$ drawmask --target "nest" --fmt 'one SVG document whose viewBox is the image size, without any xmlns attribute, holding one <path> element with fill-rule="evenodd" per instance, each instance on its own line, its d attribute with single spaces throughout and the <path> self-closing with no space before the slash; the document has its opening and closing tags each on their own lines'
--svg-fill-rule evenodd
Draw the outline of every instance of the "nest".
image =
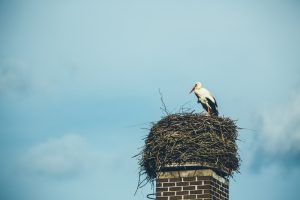
<svg viewBox="0 0 300 200">
<path fill-rule="evenodd" d="M 170 167 L 191 166 L 199 166 L 203 168 L 207 168 L 212 169 L 224 177 L 232 176 L 234 172 L 238 171 L 240 160 L 236 143 L 238 132 L 238 128 L 235 122 L 229 118 L 225 117 L 211 116 L 207 116 L 202 114 L 186 113 L 169 114 L 153 125 L 148 136 L 145 139 L 145 145 L 142 150 L 137 156 L 139 156 L 140 174 L 140 179 L 144 174 L 145 176 L 144 180 L 139 180 L 139 187 L 141 187 L 143 182 L 154 181 L 157 175 L 157 172 L 161 172 Z"/>
</svg>

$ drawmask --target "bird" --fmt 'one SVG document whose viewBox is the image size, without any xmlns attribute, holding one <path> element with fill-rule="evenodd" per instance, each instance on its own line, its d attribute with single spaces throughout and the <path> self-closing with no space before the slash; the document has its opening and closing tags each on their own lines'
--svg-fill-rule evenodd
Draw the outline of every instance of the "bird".
<svg viewBox="0 0 300 200">
<path fill-rule="evenodd" d="M 218 111 L 218 106 L 216 101 L 212 94 L 206 89 L 201 86 L 203 85 L 199 82 L 196 82 L 194 86 L 190 92 L 190 93 L 194 92 L 194 93 L 198 99 L 197 103 L 201 103 L 202 107 L 206 110 L 209 116 L 218 116 L 219 112 Z"/>
</svg>

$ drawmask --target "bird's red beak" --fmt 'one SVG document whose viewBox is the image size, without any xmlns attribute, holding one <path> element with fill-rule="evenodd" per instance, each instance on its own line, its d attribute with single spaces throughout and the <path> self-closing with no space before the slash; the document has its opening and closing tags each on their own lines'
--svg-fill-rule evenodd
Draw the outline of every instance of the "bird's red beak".
<svg viewBox="0 0 300 200">
<path fill-rule="evenodd" d="M 196 86 L 195 85 L 189 93 L 192 93 L 195 89 Z"/>
</svg>

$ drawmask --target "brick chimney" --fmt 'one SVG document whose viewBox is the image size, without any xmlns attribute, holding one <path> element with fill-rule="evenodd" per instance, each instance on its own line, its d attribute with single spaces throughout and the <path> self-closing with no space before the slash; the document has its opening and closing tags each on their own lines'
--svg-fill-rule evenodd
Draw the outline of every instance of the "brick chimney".
<svg viewBox="0 0 300 200">
<path fill-rule="evenodd" d="M 168 115 L 153 125 L 148 135 L 145 139 L 145 145 L 140 155 L 139 165 L 141 166 L 139 176 L 145 175 L 144 181 L 139 181 L 139 187 L 145 180 L 151 182 L 156 181 L 156 188 L 155 195 L 157 200 L 229 200 L 229 177 L 239 170 L 240 160 L 238 153 L 238 148 L 236 142 L 238 135 L 238 127 L 233 120 L 227 117 L 209 116 L 195 113 L 176 113 Z"/>
<path fill-rule="evenodd" d="M 218 175 L 211 169 L 181 170 L 183 169 L 175 170 L 174 169 L 169 171 L 165 170 L 162 172 L 157 173 L 156 184 L 156 200 L 197 200 L 229 200 L 229 183 L 228 179 Z"/>
</svg>

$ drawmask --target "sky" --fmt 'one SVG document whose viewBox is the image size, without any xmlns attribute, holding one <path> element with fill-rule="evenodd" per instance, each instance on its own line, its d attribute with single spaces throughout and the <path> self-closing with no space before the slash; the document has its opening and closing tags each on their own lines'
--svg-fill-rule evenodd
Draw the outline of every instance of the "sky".
<svg viewBox="0 0 300 200">
<path fill-rule="evenodd" d="M 160 120 L 163 115 L 159 92 L 161 91 L 168 109 L 175 114 L 183 104 L 201 113 L 202 109 L 196 102 L 195 96 L 187 94 L 197 80 L 213 93 L 218 102 L 220 115 L 234 119 L 244 129 L 240 130 L 239 151 L 242 160 L 240 172 L 230 179 L 230 200 L 299 199 L 300 155 L 300 2 L 295 0 L 279 1 L 200 1 L 196 0 L 184 1 L 176 0 L 156 1 L 137 0 L 85 1 L 2 1 L 0 3 L 0 77 L 0 200 L 60 200 L 107 199 L 141 200 L 152 191 L 149 185 L 134 194 L 137 184 L 139 167 L 136 159 L 131 157 L 139 152 L 151 123 Z"/>
</svg>

